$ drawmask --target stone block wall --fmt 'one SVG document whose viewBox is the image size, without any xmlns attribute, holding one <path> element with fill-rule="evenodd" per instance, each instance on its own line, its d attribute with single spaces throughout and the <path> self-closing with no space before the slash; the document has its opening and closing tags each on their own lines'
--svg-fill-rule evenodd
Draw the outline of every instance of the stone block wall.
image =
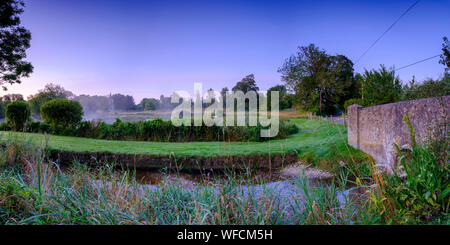
<svg viewBox="0 0 450 245">
<path fill-rule="evenodd" d="M 396 166 L 397 153 L 394 144 L 400 146 L 411 145 L 410 131 L 403 119 L 404 115 L 408 114 L 411 123 L 415 130 L 417 144 L 422 144 L 431 138 L 431 136 L 439 132 L 435 130 L 442 130 L 441 125 L 446 124 L 448 128 L 450 116 L 450 96 L 445 96 L 394 103 L 364 108 L 358 105 L 353 105 L 348 108 L 348 141 L 350 145 L 365 152 L 373 157 L 377 164 L 382 164 L 392 171 Z"/>
</svg>

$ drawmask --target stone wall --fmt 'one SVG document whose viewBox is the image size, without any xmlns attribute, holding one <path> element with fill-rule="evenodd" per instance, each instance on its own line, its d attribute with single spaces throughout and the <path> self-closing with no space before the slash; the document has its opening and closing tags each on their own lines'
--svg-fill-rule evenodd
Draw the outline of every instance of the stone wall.
<svg viewBox="0 0 450 245">
<path fill-rule="evenodd" d="M 350 145 L 365 152 L 373 157 L 376 163 L 384 165 L 390 170 L 395 169 L 397 154 L 394 143 L 401 147 L 406 145 L 411 146 L 410 132 L 403 119 L 404 115 L 408 114 L 411 123 L 415 130 L 417 144 L 422 144 L 428 140 L 430 136 L 436 134 L 438 129 L 443 129 L 438 125 L 448 124 L 449 115 L 450 96 L 445 96 L 382 105 L 364 108 L 358 105 L 353 105 L 348 108 L 348 118 L 349 122 L 348 129 L 348 141 Z"/>
</svg>

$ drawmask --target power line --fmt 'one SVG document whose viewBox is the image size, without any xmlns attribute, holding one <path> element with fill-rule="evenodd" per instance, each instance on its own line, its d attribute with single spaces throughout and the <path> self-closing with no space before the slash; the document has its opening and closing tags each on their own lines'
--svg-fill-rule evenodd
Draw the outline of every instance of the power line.
<svg viewBox="0 0 450 245">
<path fill-rule="evenodd" d="M 395 70 L 396 71 L 409 67 L 422 62 L 435 58 L 441 56 L 439 55 L 441 54 L 437 55 L 421 60 L 408 65 L 402 67 Z"/>
<path fill-rule="evenodd" d="M 373 42 L 371 46 L 365 50 L 365 51 L 358 59 L 356 63 L 358 63 L 365 54 L 381 39 L 388 31 L 392 29 L 395 24 L 404 16 L 416 5 L 421 1 L 419 0 L 418 0 L 412 4 L 395 22 L 390 26 L 389 27 L 380 37 Z"/>
</svg>

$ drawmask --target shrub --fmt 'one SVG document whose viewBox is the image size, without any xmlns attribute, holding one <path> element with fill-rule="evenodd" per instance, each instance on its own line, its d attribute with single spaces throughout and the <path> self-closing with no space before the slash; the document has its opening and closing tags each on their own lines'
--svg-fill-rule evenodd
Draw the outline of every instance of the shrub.
<svg viewBox="0 0 450 245">
<path fill-rule="evenodd" d="M 345 111 L 347 112 L 348 107 L 354 104 L 357 104 L 361 106 L 364 106 L 364 101 L 360 98 L 354 98 L 350 99 L 346 101 L 345 100 L 344 107 Z"/>
<path fill-rule="evenodd" d="M 5 116 L 5 107 L 3 103 L 1 101 L 0 104 L 0 119 L 4 118 Z"/>
<path fill-rule="evenodd" d="M 59 98 L 50 101 L 44 104 L 41 108 L 41 114 L 42 118 L 54 128 L 60 128 L 65 129 L 69 127 L 73 128 L 81 122 L 83 114 L 83 110 L 81 104 L 78 102 L 65 99 L 59 99 Z"/>
<path fill-rule="evenodd" d="M 363 87 L 364 85 L 363 95 L 365 106 L 372 106 L 384 104 L 391 103 L 399 101 L 402 90 L 402 87 L 399 79 L 393 68 L 387 69 L 383 64 L 379 70 L 372 70 L 370 71 L 366 70 L 362 77 Z"/>
<path fill-rule="evenodd" d="M 424 98 L 435 97 L 450 95 L 450 74 L 445 74 L 443 78 L 438 80 L 428 79 L 421 83 L 416 83 L 414 79 L 408 85 L 404 85 L 402 95 L 402 100 L 412 100 Z"/>
<path fill-rule="evenodd" d="M 4 122 L 0 123 L 0 131 L 7 131 L 11 130 L 11 129 L 8 124 L 7 122 Z"/>
<path fill-rule="evenodd" d="M 32 121 L 27 124 L 27 129 L 26 127 L 27 132 L 38 133 L 49 133 L 50 131 L 50 125 L 44 122 L 36 121 Z"/>
<path fill-rule="evenodd" d="M 31 112 L 30 107 L 27 102 L 21 101 L 14 101 L 16 102 L 9 103 L 6 108 L 5 114 L 6 116 L 6 120 L 13 130 L 17 131 L 21 131 L 30 119 Z"/>
</svg>

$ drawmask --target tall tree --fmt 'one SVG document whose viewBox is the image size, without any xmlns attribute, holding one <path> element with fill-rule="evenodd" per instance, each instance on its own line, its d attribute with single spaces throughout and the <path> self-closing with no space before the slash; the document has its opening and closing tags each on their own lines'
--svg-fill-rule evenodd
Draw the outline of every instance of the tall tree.
<svg viewBox="0 0 450 245">
<path fill-rule="evenodd" d="M 241 92 L 246 93 L 249 91 L 253 91 L 257 92 L 259 91 L 259 87 L 256 84 L 254 74 L 250 74 L 245 77 L 232 88 L 232 91 L 243 91 Z"/>
<path fill-rule="evenodd" d="M 449 41 L 447 37 L 444 37 L 443 40 L 442 48 L 443 54 L 441 54 L 441 60 L 438 62 L 446 66 L 445 70 L 448 71 L 450 70 L 450 50 Z"/>
<path fill-rule="evenodd" d="M 6 94 L 8 95 L 4 95 L 1 99 L 1 103 L 2 101 L 5 105 L 5 106 L 10 103 L 16 101 L 24 101 L 23 95 L 21 94 Z"/>
<path fill-rule="evenodd" d="M 258 94 L 259 88 L 256 84 L 254 74 L 250 74 L 245 77 L 232 88 L 233 93 L 234 92 L 237 91 L 241 91 L 245 94 L 250 91 L 253 91 Z M 245 110 L 248 110 L 249 108 L 250 102 L 246 98 L 245 103 Z M 259 98 L 257 95 L 256 100 L 257 98 L 257 107 L 259 107 Z M 237 101 L 235 101 L 234 104 L 235 108 L 237 105 Z"/>
<path fill-rule="evenodd" d="M 402 91 L 402 87 L 399 78 L 395 73 L 395 70 L 392 68 L 388 69 L 384 66 L 382 64 L 379 70 L 374 70 L 376 69 L 370 71 L 366 70 L 362 77 L 364 86 L 363 95 L 364 106 L 371 106 L 395 102 L 399 101 Z"/>
<path fill-rule="evenodd" d="M 114 106 L 114 110 L 123 111 L 127 111 L 134 110 L 136 109 L 136 105 L 133 97 L 129 95 L 115 94 L 111 96 L 111 97 Z"/>
<path fill-rule="evenodd" d="M 270 110 L 271 110 L 271 103 L 272 99 L 271 92 L 274 91 L 278 91 L 279 93 L 279 108 L 280 110 L 287 109 L 292 107 L 292 103 L 291 98 L 287 93 L 287 90 L 285 86 L 283 85 L 276 85 L 276 86 L 269 88 L 269 90 L 267 92 L 267 109 Z"/>
<path fill-rule="evenodd" d="M 28 101 L 30 105 L 32 114 L 38 117 L 40 114 L 40 109 L 42 105 L 50 101 L 51 100 L 59 98 L 62 99 L 70 99 L 74 97 L 73 93 L 64 89 L 62 86 L 53 83 L 49 83 L 45 85 L 44 89 L 39 90 L 37 94 L 28 97 Z"/>
<path fill-rule="evenodd" d="M 19 15 L 23 13 L 24 2 L 20 0 L 2 0 L 0 3 L 0 85 L 5 90 L 7 90 L 6 84 L 21 83 L 21 77 L 27 77 L 33 72 L 33 67 L 30 62 L 25 61 L 26 55 L 26 51 L 30 46 L 31 34 L 28 30 L 21 26 L 21 21 Z"/>
<path fill-rule="evenodd" d="M 226 98 L 228 96 L 229 92 L 229 91 L 228 87 L 224 87 L 224 89 L 223 87 L 220 93 L 222 98 Z"/>
<path fill-rule="evenodd" d="M 352 61 L 343 55 L 330 56 L 323 50 L 313 44 L 307 46 L 299 47 L 297 53 L 286 60 L 282 67 L 278 71 L 282 74 L 281 78 L 285 83 L 288 89 L 294 91 L 296 103 L 300 104 L 304 109 L 322 114 L 330 114 L 335 113 L 338 108 L 342 109 L 346 99 L 352 97 L 357 91 L 357 84 L 354 75 L 353 65 Z"/>
</svg>

